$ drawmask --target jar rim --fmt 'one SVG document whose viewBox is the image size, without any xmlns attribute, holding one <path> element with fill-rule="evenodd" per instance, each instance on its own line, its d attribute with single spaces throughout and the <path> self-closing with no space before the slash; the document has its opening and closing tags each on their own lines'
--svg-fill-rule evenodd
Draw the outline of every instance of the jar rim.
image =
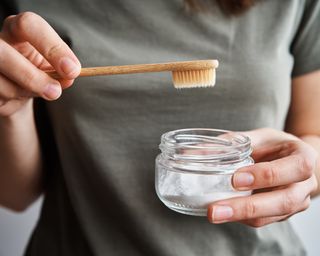
<svg viewBox="0 0 320 256">
<path fill-rule="evenodd" d="M 161 136 L 161 143 L 159 147 L 163 154 L 165 154 L 172 158 L 179 160 L 202 162 L 214 162 L 218 161 L 222 162 L 243 160 L 251 154 L 251 142 L 249 137 L 239 132 L 235 132 L 221 129 L 201 128 L 188 128 L 184 129 L 180 129 L 167 132 Z"/>
</svg>

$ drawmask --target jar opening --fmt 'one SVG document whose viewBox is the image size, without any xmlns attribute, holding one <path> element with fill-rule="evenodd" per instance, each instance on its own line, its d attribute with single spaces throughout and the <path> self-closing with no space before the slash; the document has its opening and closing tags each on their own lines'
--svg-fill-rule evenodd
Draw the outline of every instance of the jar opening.
<svg viewBox="0 0 320 256">
<path fill-rule="evenodd" d="M 194 128 L 192 129 L 182 129 L 168 132 L 162 135 L 161 139 L 161 143 L 159 147 L 163 154 L 164 154 L 169 158 L 176 160 L 198 162 L 207 162 L 214 163 L 212 162 L 227 163 L 241 161 L 251 155 L 250 138 L 242 134 L 230 131 L 214 129 Z"/>
</svg>

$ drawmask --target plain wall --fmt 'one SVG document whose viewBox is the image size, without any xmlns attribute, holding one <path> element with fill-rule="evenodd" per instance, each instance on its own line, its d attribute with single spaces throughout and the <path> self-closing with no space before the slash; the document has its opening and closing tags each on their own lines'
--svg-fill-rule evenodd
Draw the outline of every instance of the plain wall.
<svg viewBox="0 0 320 256">
<path fill-rule="evenodd" d="M 41 199 L 37 202 L 23 214 L 15 214 L 0 207 L 0 256 L 20 256 L 22 255 L 32 229 L 34 226 L 38 217 L 39 209 L 41 205 Z M 310 208 L 305 212 L 298 214 L 291 218 L 291 220 L 298 233 L 301 237 L 308 251 L 308 256 L 318 256 L 320 251 L 320 223 L 319 219 L 320 207 L 320 197 L 319 199 L 314 200 Z"/>
</svg>

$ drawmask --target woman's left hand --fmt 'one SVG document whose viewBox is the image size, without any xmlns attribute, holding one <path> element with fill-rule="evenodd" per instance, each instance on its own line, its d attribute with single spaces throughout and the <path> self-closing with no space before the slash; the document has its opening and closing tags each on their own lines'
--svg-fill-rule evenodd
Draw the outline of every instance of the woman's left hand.
<svg viewBox="0 0 320 256">
<path fill-rule="evenodd" d="M 252 196 L 233 198 L 216 202 L 212 204 L 208 207 L 208 218 L 211 223 L 221 223 L 238 221 L 253 227 L 260 227 L 275 222 L 285 220 L 292 215 L 308 208 L 310 203 L 310 194 L 317 189 L 318 184 L 314 173 L 318 156 L 318 153 L 309 145 L 298 138 L 287 133 L 267 128 L 245 132 L 243 133 L 251 138 L 253 150 L 252 156 L 255 161 L 254 165 L 241 168 L 234 174 L 232 179 L 233 185 L 236 190 L 253 190 Z"/>
</svg>

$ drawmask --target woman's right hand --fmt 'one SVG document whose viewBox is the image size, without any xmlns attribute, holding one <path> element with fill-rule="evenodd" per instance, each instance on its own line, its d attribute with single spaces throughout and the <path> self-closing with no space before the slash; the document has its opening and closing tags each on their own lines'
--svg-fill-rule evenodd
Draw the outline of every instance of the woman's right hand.
<svg viewBox="0 0 320 256">
<path fill-rule="evenodd" d="M 16 15 L 7 17 L 4 22 L 2 30 L 0 33 L 0 117 L 10 116 L 18 111 L 28 104 L 35 97 L 41 97 L 47 100 L 54 100 L 60 97 L 62 90 L 72 85 L 74 79 L 79 75 L 81 67 L 79 60 L 68 46 L 45 20 L 35 13 L 30 12 L 27 12 Z M 55 80 L 46 73 L 45 70 L 56 70 L 63 79 L 59 80 Z"/>
</svg>

